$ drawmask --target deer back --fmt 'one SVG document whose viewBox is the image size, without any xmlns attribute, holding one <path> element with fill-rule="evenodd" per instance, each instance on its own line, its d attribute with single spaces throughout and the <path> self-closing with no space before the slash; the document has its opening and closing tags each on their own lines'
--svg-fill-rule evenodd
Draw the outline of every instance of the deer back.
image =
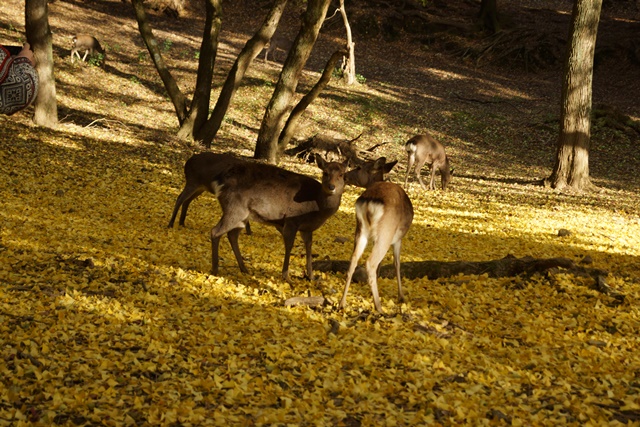
<svg viewBox="0 0 640 427">
<path fill-rule="evenodd" d="M 321 183 L 312 178 L 271 165 L 259 163 L 240 163 L 232 165 L 213 184 L 216 195 L 219 199 L 224 211 L 235 209 L 244 209 L 249 211 L 250 217 L 262 222 L 280 224 L 289 219 L 298 218 L 315 223 L 320 220 L 320 225 L 339 208 L 342 193 L 344 189 L 344 173 L 345 165 L 333 162 L 329 163 L 322 161 L 323 179 Z M 315 218 L 299 218 L 303 216 L 312 216 Z"/>
</svg>

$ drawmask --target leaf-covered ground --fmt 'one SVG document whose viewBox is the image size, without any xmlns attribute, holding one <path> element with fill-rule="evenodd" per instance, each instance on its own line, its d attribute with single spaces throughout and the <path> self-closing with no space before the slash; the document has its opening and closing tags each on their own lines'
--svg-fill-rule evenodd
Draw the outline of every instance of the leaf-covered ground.
<svg viewBox="0 0 640 427">
<path fill-rule="evenodd" d="M 481 276 L 463 276 L 437 280 L 404 280 L 408 302 L 398 306 L 394 280 L 379 280 L 385 316 L 375 315 L 369 289 L 363 284 L 352 285 L 346 310 L 283 307 L 283 300 L 298 295 L 324 295 L 335 305 L 344 287 L 344 274 L 323 274 L 317 282 L 303 281 L 304 251 L 299 240 L 294 248 L 291 284 L 279 279 L 284 249 L 276 230 L 255 223 L 252 236 L 241 235 L 240 243 L 250 274 L 241 276 L 227 242 L 222 242 L 221 276 L 211 277 L 209 231 L 221 214 L 214 197 L 205 194 L 191 205 L 186 228 L 166 229 L 173 204 L 183 185 L 182 164 L 197 148 L 174 140 L 175 118 L 149 62 L 136 51 L 130 15 L 118 29 L 131 38 L 105 69 L 69 65 L 67 56 L 56 57 L 57 86 L 62 125 L 54 131 L 31 126 L 26 112 L 0 121 L 0 425 L 94 425 L 117 426 L 154 425 L 459 425 L 598 425 L 640 423 L 640 211 L 637 176 L 625 173 L 639 168 L 638 141 L 606 129 L 595 129 L 592 176 L 602 191 L 587 195 L 564 195 L 530 184 L 551 171 L 552 131 L 513 125 L 529 119 L 520 109 L 499 111 L 444 97 L 434 105 L 432 92 L 460 79 L 480 83 L 524 109 L 528 94 L 519 81 L 459 74 L 432 66 L 422 74 L 431 84 L 407 97 L 405 89 L 378 79 L 353 89 L 334 84 L 309 112 L 306 133 L 329 127 L 349 136 L 366 131 L 366 146 L 388 141 L 384 154 L 401 160 L 401 168 L 390 176 L 395 183 L 404 180 L 402 145 L 413 133 L 429 129 L 446 141 L 458 164 L 450 191 L 424 193 L 413 183 L 409 191 L 417 215 L 403 245 L 403 260 L 479 261 L 514 256 L 591 258 L 593 267 L 610 272 L 606 282 L 625 297 L 623 302 L 592 289 L 592 280 L 559 273 L 544 277 L 493 279 Z M 220 137 L 221 148 L 249 154 L 276 71 L 260 63 L 234 104 Z M 354 231 L 353 204 L 360 190 L 348 188 L 339 212 L 314 235 L 314 252 L 320 258 L 349 259 Z M 69 9 L 83 14 L 82 6 L 60 1 L 51 5 L 53 28 L 67 22 Z M 198 45 L 167 51 L 174 62 L 193 68 L 193 61 L 179 55 Z M 315 168 L 286 158 L 283 165 L 319 178 Z M 418 114 L 430 110 L 439 120 L 433 127 Z M 532 123 L 543 122 L 548 112 L 532 113 Z M 14 32 L 2 29 L 4 39 L 13 40 Z M 570 236 L 558 237 L 558 229 L 570 230 Z M 10 3 L 19 12 L 19 1 Z"/>
</svg>

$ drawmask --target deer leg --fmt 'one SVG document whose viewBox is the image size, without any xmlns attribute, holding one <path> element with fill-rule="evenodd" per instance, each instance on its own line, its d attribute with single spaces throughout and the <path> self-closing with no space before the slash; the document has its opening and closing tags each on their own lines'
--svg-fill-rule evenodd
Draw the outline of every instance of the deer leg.
<svg viewBox="0 0 640 427">
<path fill-rule="evenodd" d="M 305 246 L 306 260 L 306 275 L 309 281 L 314 279 L 312 268 L 312 246 L 313 236 L 311 231 L 307 231 L 303 232 L 301 231 L 300 233 L 303 240 Z"/>
<path fill-rule="evenodd" d="M 282 272 L 282 277 L 284 281 L 289 281 L 289 267 L 290 255 L 294 244 L 295 238 L 297 231 L 297 227 L 287 224 L 285 224 L 283 228 L 280 230 L 283 237 L 285 248 L 285 255 Z"/>
<path fill-rule="evenodd" d="M 430 187 L 429 185 L 430 190 L 435 190 L 435 175 L 437 168 L 436 162 L 434 162 L 431 166 L 431 170 L 430 175 L 431 173 L 430 182 Z"/>
<path fill-rule="evenodd" d="M 231 230 L 227 233 L 227 237 L 231 245 L 233 251 L 241 272 L 247 274 L 248 272 L 244 264 L 242 256 L 240 252 L 238 242 L 238 238 L 242 228 L 236 228 Z"/>
<path fill-rule="evenodd" d="M 180 225 L 184 225 L 184 220 L 186 216 L 186 212 L 189 204 L 191 200 L 197 197 L 202 191 L 202 190 L 198 192 L 198 188 L 185 187 L 178 197 L 176 201 L 172 215 L 168 225 L 169 228 L 172 228 L 179 209 L 182 205 L 182 214 L 179 223 Z"/>
<path fill-rule="evenodd" d="M 345 287 L 343 291 L 343 295 L 339 304 L 338 308 L 344 308 L 346 303 L 346 299 L 348 291 L 352 278 L 354 272 L 357 266 L 357 264 L 365 249 L 368 242 L 368 238 L 366 234 L 361 232 L 359 224 L 358 223 L 354 244 L 354 249 L 351 258 L 349 268 L 347 272 L 347 275 Z"/>
<path fill-rule="evenodd" d="M 408 154 L 408 163 L 407 170 L 405 178 L 404 187 L 405 189 L 407 186 L 408 178 L 409 176 L 415 161 L 415 152 L 412 152 Z"/>
<path fill-rule="evenodd" d="M 89 53 L 89 52 L 88 48 L 85 52 L 85 53 L 82 59 L 83 63 L 85 61 Z"/>
<path fill-rule="evenodd" d="M 421 171 L 426 159 L 425 160 L 419 161 L 418 161 L 416 165 L 415 172 L 417 178 L 421 186 L 425 191 L 427 188 L 423 182 L 421 175 Z"/>
<path fill-rule="evenodd" d="M 184 201 L 183 200 L 181 213 L 179 223 L 180 226 L 184 226 L 188 208 L 191 202 L 201 195 L 204 191 L 203 189 L 198 189 L 194 192 L 188 197 Z"/>
<path fill-rule="evenodd" d="M 248 214 L 247 212 L 241 212 L 239 211 L 234 213 L 224 213 L 217 225 L 213 227 L 211 231 L 212 253 L 212 269 L 211 271 L 213 275 L 218 275 L 219 255 L 219 241 L 221 236 L 230 232 L 235 229 L 242 229 Z M 241 257 L 236 237 L 234 249 L 233 237 L 229 237 L 230 242 L 240 268 L 241 272 L 245 264 L 241 263 Z"/>
<path fill-rule="evenodd" d="M 378 312 L 383 313 L 382 309 L 377 286 L 377 270 L 387 251 L 390 245 L 391 237 L 388 232 L 378 236 L 371 253 L 366 263 L 366 269 L 368 277 L 368 282 L 372 291 L 375 307 Z"/>
<path fill-rule="evenodd" d="M 394 262 L 396 273 L 398 288 L 398 297 L 400 303 L 405 301 L 402 289 L 401 278 L 401 272 L 400 268 L 401 264 L 400 262 L 401 242 L 401 238 L 397 242 L 393 243 L 393 248 Z"/>
</svg>

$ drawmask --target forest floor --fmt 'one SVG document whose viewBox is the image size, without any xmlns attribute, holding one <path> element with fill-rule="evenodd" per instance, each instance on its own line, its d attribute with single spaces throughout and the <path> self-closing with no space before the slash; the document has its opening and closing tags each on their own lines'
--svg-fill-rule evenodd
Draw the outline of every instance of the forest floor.
<svg viewBox="0 0 640 427">
<path fill-rule="evenodd" d="M 570 1 L 517 1 L 504 5 L 513 37 L 520 35 L 531 55 L 507 57 L 478 53 L 497 40 L 485 37 L 467 38 L 452 30 L 428 35 L 401 33 L 395 41 L 356 34 L 357 70 L 361 83 L 352 87 L 334 80 L 305 114 L 298 140 L 322 133 L 347 140 L 359 136 L 360 149 L 382 143 L 375 153 L 400 162 L 389 179 L 402 183 L 406 166 L 405 141 L 427 131 L 443 142 L 456 170 L 448 191 L 425 192 L 412 182 L 408 190 L 415 209 L 414 223 L 403 242 L 402 261 L 485 261 L 509 256 L 562 257 L 604 271 L 610 294 L 592 280 L 559 270 L 540 275 L 500 278 L 476 275 L 402 281 L 409 302 L 398 304 L 394 280 L 379 280 L 385 315 L 375 314 L 367 285 L 353 284 L 344 312 L 334 309 L 344 287 L 344 273 L 322 273 L 314 283 L 301 279 L 305 253 L 299 240 L 293 250 L 291 283 L 279 279 L 284 249 L 276 229 L 256 224 L 252 236 L 241 235 L 240 244 L 250 274 L 241 275 L 226 241 L 221 244 L 221 275 L 211 276 L 209 231 L 221 214 L 215 198 L 205 194 L 191 205 L 185 228 L 166 229 L 173 205 L 184 183 L 183 162 L 202 147 L 176 139 L 176 116 L 141 39 L 129 4 L 114 0 L 60 0 L 49 4 L 60 124 L 55 130 L 33 127 L 28 110 L 0 121 L 0 425 L 344 425 L 600 425 L 640 421 L 640 175 L 639 135 L 632 127 L 600 117 L 593 120 L 590 172 L 598 191 L 585 194 L 560 193 L 536 184 L 552 171 L 558 127 L 562 61 L 553 62 L 557 43 L 543 56 L 536 41 L 565 40 L 571 13 Z M 638 9 L 632 2 L 617 2 L 625 8 L 604 11 L 599 34 L 603 41 L 594 75 L 594 104 L 611 106 L 637 124 L 640 118 L 638 67 L 633 38 L 639 27 Z M 240 86 L 213 149 L 251 156 L 265 107 L 273 91 L 281 64 L 257 60 Z M 169 66 L 186 95 L 193 91 L 201 24 L 194 9 L 179 19 L 152 14 L 151 20 Z M 214 81 L 216 93 L 234 59 L 267 10 L 247 2 L 226 2 Z M 339 212 L 313 235 L 316 258 L 348 260 L 351 254 L 354 218 L 353 204 L 361 189 L 347 188 Z M 108 51 L 105 67 L 69 63 L 71 36 L 81 32 L 96 34 Z M 323 30 L 298 89 L 306 92 L 341 39 L 340 24 Z M 471 25 L 477 3 L 462 1 L 429 4 L 423 12 L 453 28 Z M 24 37 L 23 1 L 5 0 L 0 9 L 0 43 L 19 44 Z M 330 304 L 322 308 L 284 307 L 284 299 L 302 295 L 324 295 Z M 317 177 L 320 171 L 298 159 L 284 157 L 281 166 Z M 284 33 L 295 34 L 296 10 L 284 17 Z M 354 22 L 368 10 L 353 10 Z"/>
</svg>

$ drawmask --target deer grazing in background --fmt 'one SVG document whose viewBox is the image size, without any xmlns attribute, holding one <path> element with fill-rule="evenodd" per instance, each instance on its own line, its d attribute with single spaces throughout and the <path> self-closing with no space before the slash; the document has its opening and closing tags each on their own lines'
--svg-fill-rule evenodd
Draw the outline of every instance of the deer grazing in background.
<svg viewBox="0 0 640 427">
<path fill-rule="evenodd" d="M 421 169 L 426 162 L 430 167 L 431 172 L 429 189 L 435 190 L 435 174 L 436 170 L 440 170 L 442 188 L 444 191 L 451 178 L 452 171 L 450 168 L 449 160 L 445 152 L 444 146 L 429 135 L 416 135 L 404 144 L 408 155 L 408 163 L 404 186 L 406 189 L 409 174 L 415 164 L 415 174 L 422 188 L 427 189 L 422 180 L 421 175 Z"/>
<path fill-rule="evenodd" d="M 234 164 L 211 183 L 222 209 L 222 217 L 211 231 L 212 253 L 212 274 L 217 275 L 219 260 L 218 251 L 220 237 L 226 233 L 241 271 L 247 273 L 238 245 L 238 234 L 249 220 L 255 220 L 276 227 L 283 237 L 285 248 L 285 254 L 282 275 L 284 280 L 289 280 L 289 261 L 296 235 L 299 231 L 305 244 L 306 256 L 306 277 L 313 280 L 312 263 L 312 233 L 338 210 L 345 184 L 344 179 L 347 163 L 328 162 L 316 155 L 316 163 L 323 172 L 321 183 L 312 178 L 271 165 L 259 163 L 241 162 Z"/>
<path fill-rule="evenodd" d="M 272 61 L 277 60 L 276 55 L 277 51 L 281 50 L 286 53 L 291 49 L 292 41 L 285 36 L 281 34 L 275 34 L 271 39 L 268 46 L 263 50 L 265 51 L 264 62 L 267 63 L 268 61 L 268 57 L 270 54 Z"/>
<path fill-rule="evenodd" d="M 245 161 L 231 154 L 225 153 L 202 152 L 194 155 L 187 160 L 184 167 L 184 171 L 186 183 L 184 188 L 176 200 L 173 212 L 168 225 L 169 229 L 173 227 L 179 209 L 182 208 L 179 223 L 180 226 L 184 226 L 188 208 L 191 202 L 198 197 L 206 190 L 215 195 L 215 191 L 211 183 L 234 164 Z M 248 221 L 246 227 L 247 234 L 252 234 Z"/>
<path fill-rule="evenodd" d="M 104 56 L 105 55 L 105 51 L 102 47 L 97 39 L 93 36 L 85 34 L 76 34 L 73 38 L 71 53 L 71 62 L 74 62 L 74 56 L 77 56 L 78 60 L 85 61 L 88 55 L 94 55 L 96 52 Z M 79 52 L 81 52 L 84 51 L 84 55 L 81 59 Z"/>
<path fill-rule="evenodd" d="M 378 313 L 382 311 L 377 285 L 377 272 L 380 264 L 390 246 L 393 246 L 394 261 L 396 272 L 399 298 L 400 302 L 404 301 L 404 296 L 402 291 L 400 265 L 401 240 L 407 232 L 413 220 L 413 207 L 409 198 L 401 186 L 394 183 L 377 181 L 369 184 L 364 192 L 356 201 L 355 209 L 356 213 L 356 227 L 354 247 L 347 275 L 346 282 L 339 308 L 344 308 L 348 291 L 356 266 L 366 247 L 369 240 L 373 240 L 373 247 L 370 255 L 366 262 L 366 269 L 369 285 L 373 294 L 374 304 Z M 378 159 L 377 165 L 373 166 L 379 170 L 384 168 L 384 159 Z"/>
</svg>

